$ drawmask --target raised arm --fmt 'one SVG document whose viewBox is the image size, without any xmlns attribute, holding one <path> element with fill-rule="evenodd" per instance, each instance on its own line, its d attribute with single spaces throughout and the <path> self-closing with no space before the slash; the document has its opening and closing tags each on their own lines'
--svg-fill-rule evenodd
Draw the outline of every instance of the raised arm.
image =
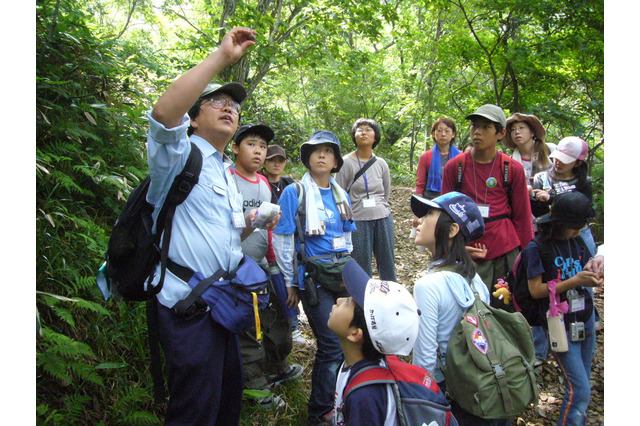
<svg viewBox="0 0 640 426">
<path fill-rule="evenodd" d="M 255 37 L 256 31 L 242 27 L 235 27 L 225 35 L 219 47 L 214 51 L 203 61 L 185 73 L 169 86 L 153 107 L 152 117 L 167 128 L 172 128 L 179 125 L 183 116 L 194 104 L 204 89 L 219 72 L 238 61 L 246 52 L 249 47 L 255 44 Z"/>
</svg>

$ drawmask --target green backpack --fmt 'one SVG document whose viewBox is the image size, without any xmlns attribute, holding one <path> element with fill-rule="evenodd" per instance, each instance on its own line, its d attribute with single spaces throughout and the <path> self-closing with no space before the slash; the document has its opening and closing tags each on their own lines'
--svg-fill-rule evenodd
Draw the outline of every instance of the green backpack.
<svg viewBox="0 0 640 426">
<path fill-rule="evenodd" d="M 466 411 L 476 416 L 487 419 L 511 418 L 517 415 L 531 403 L 537 403 L 538 393 L 533 366 L 535 358 L 533 339 L 530 325 L 520 312 L 512 313 L 491 307 L 482 301 L 479 295 L 474 291 L 476 300 L 472 306 L 468 308 L 451 334 L 446 354 L 446 364 L 443 369 L 447 390 L 455 401 Z"/>
</svg>

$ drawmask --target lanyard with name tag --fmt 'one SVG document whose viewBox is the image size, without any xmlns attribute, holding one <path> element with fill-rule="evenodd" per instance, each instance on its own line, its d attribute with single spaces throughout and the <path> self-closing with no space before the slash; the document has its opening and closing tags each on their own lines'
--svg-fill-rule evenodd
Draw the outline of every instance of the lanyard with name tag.
<svg viewBox="0 0 640 426">
<path fill-rule="evenodd" d="M 364 208 L 368 208 L 375 207 L 376 205 L 375 199 L 370 198 L 366 198 L 364 199 L 363 200 L 363 206 Z"/>
</svg>

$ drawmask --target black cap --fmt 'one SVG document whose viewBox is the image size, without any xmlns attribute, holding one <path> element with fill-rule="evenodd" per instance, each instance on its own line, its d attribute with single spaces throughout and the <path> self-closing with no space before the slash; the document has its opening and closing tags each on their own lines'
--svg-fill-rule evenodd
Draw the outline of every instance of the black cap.
<svg viewBox="0 0 640 426">
<path fill-rule="evenodd" d="M 595 217 L 595 211 L 589 200 L 583 193 L 573 191 L 556 195 L 552 203 L 549 213 L 535 219 L 536 224 L 551 222 L 559 222 L 574 226 L 576 229 L 585 226 L 590 218 Z"/>
<path fill-rule="evenodd" d="M 247 134 L 253 134 L 258 135 L 264 139 L 268 143 L 275 137 L 274 132 L 269 126 L 263 125 L 246 124 L 239 128 L 234 136 L 234 141 L 238 145 Z"/>
</svg>

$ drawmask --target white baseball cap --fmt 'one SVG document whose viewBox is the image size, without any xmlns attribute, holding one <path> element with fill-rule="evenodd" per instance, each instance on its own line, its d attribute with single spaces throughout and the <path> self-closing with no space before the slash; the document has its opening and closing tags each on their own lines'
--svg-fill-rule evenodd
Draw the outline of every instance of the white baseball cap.
<svg viewBox="0 0 640 426">
<path fill-rule="evenodd" d="M 382 355 L 409 355 L 415 343 L 418 334 L 420 313 L 413 297 L 405 287 L 396 282 L 373 279 L 361 268 L 355 260 L 351 259 L 345 264 L 343 271 L 343 280 L 350 294 L 358 305 L 363 309 L 368 332 L 374 346 Z"/>
</svg>

